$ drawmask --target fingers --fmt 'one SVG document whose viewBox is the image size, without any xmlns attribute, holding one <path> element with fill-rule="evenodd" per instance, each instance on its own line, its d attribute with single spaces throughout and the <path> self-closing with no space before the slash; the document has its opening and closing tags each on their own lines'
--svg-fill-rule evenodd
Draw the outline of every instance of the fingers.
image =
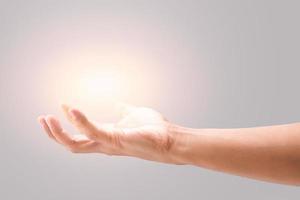
<svg viewBox="0 0 300 200">
<path fill-rule="evenodd" d="M 108 133 L 107 129 L 103 128 L 96 127 L 95 124 L 90 121 L 82 112 L 77 109 L 72 108 L 66 105 L 62 105 L 62 108 L 67 118 L 79 131 L 85 135 L 90 139 L 99 142 L 109 142 L 111 137 L 111 133 Z"/>
<path fill-rule="evenodd" d="M 71 151 L 75 153 L 85 153 L 96 152 L 95 148 L 96 148 L 98 144 L 96 142 L 92 141 L 81 135 L 80 137 L 73 137 L 63 130 L 59 122 L 55 117 L 51 116 L 40 116 L 38 119 L 47 134 L 53 139 L 66 147 Z"/>
<path fill-rule="evenodd" d="M 51 116 L 47 116 L 46 119 L 46 121 L 49 127 L 51 132 L 56 139 L 62 144 L 66 146 L 72 146 L 75 142 L 76 141 L 72 140 L 71 136 L 63 130 L 59 122 L 55 117 Z"/>
<path fill-rule="evenodd" d="M 82 153 L 91 152 L 97 152 L 104 153 L 110 155 L 121 155 L 124 148 L 123 147 L 122 143 L 124 136 L 123 129 L 118 128 L 113 124 L 103 124 L 98 127 L 87 118 L 82 112 L 77 109 L 72 108 L 66 105 L 62 105 L 62 108 L 67 119 L 83 134 L 85 135 L 81 135 L 86 137 L 75 138 L 68 134 L 61 126 L 59 122 L 55 117 L 51 116 L 46 116 L 48 117 L 40 116 L 39 120 L 47 134 L 58 142 L 65 146 L 73 152 L 78 152 Z M 126 109 L 131 109 L 131 107 L 127 107 Z"/>
<path fill-rule="evenodd" d="M 38 120 L 39 122 L 42 126 L 44 130 L 50 138 L 56 140 L 56 139 L 52 134 L 50 129 L 46 122 L 45 117 L 46 116 L 42 116 L 38 117 Z"/>
</svg>

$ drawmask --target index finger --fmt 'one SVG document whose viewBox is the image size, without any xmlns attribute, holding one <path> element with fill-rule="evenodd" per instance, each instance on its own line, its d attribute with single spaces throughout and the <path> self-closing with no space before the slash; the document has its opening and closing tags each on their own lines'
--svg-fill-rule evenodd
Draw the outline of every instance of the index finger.
<svg viewBox="0 0 300 200">
<path fill-rule="evenodd" d="M 59 122 L 55 117 L 51 116 L 47 116 L 46 119 L 47 124 L 48 124 L 51 131 L 51 132 L 58 141 L 66 146 L 70 147 L 76 143 L 67 132 L 64 131 Z"/>
</svg>

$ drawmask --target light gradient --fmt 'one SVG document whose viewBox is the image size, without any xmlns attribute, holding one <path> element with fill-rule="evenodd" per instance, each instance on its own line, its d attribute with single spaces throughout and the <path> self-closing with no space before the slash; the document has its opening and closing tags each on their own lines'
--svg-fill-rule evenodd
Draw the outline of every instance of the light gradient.
<svg viewBox="0 0 300 200">
<path fill-rule="evenodd" d="M 152 107 L 160 111 L 170 120 L 184 126 L 203 128 L 245 127 L 286 123 L 300 121 L 299 62 L 300 33 L 299 20 L 299 1 L 243 0 L 215 1 L 176 1 L 162 0 L 158 1 L 98 0 L 79 1 L 75 0 L 17 1 L 0 0 L 0 117 L 1 136 L 0 195 L 1 199 L 71 199 L 75 200 L 84 199 L 224 199 L 270 199 L 274 200 L 285 199 L 294 200 L 299 199 L 300 192 L 299 188 L 256 181 L 206 170 L 190 166 L 176 166 L 161 164 L 130 158 L 110 157 L 96 154 L 84 155 L 74 155 L 49 140 L 35 120 L 39 114 L 52 113 L 63 119 L 59 104 L 63 102 L 80 107 L 94 119 L 103 122 L 115 120 L 118 116 L 114 112 L 112 103 L 115 99 L 135 104 Z M 96 91 L 86 91 L 84 77 L 105 71 L 117 74 L 116 86 L 112 95 L 98 96 Z M 74 131 L 68 123 L 64 120 L 64 125 L 69 131 Z"/>
</svg>

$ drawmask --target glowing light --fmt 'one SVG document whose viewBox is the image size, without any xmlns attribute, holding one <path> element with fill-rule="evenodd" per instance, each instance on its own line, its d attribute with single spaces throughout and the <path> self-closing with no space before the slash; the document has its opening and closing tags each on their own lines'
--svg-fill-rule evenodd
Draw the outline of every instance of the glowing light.
<svg viewBox="0 0 300 200">
<path fill-rule="evenodd" d="M 159 64 L 148 60 L 140 60 L 138 55 L 133 57 L 128 55 L 109 53 L 95 49 L 90 50 L 80 49 L 78 51 L 70 50 L 67 54 L 63 54 L 57 59 L 45 64 L 45 68 L 44 75 L 40 77 L 43 88 L 41 97 L 44 102 L 56 109 L 56 106 L 61 103 L 67 104 L 81 109 L 96 116 L 100 113 L 110 113 L 114 108 L 116 102 L 128 102 L 132 103 L 149 105 L 149 102 L 159 102 L 158 100 L 162 95 L 160 93 L 161 89 L 160 85 L 167 79 L 161 79 L 160 75 L 151 68 Z"/>
<path fill-rule="evenodd" d="M 56 95 L 56 102 L 70 105 L 81 109 L 89 113 L 97 116 L 98 112 L 104 113 L 108 113 L 104 117 L 108 118 L 114 114 L 110 111 L 114 109 L 114 107 L 116 102 L 122 98 L 122 91 L 126 89 L 126 79 L 119 69 L 115 67 L 111 67 L 103 65 L 89 67 L 77 67 L 69 68 L 68 72 L 68 76 L 64 76 L 56 82 L 56 87 L 53 88 Z"/>
<path fill-rule="evenodd" d="M 118 91 L 118 87 L 120 87 L 120 84 L 117 75 L 112 72 L 102 71 L 93 71 L 83 75 L 81 83 L 80 82 L 83 94 L 88 96 L 88 98 L 109 97 L 113 98 L 117 96 Z"/>
</svg>

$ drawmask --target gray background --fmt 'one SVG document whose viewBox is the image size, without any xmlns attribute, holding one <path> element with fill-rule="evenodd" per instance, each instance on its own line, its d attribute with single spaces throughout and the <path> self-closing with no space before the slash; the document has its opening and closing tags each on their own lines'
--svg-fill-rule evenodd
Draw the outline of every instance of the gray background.
<svg viewBox="0 0 300 200">
<path fill-rule="evenodd" d="M 131 158 L 123 158 L 92 154 L 86 155 L 73 155 L 48 139 L 42 131 L 36 121 L 37 115 L 50 112 L 62 117 L 58 103 L 54 97 L 59 87 L 51 87 L 52 83 L 64 88 L 64 80 L 55 76 L 71 78 L 68 69 L 61 66 L 79 55 L 94 55 L 108 63 L 113 64 L 125 62 L 124 55 L 131 74 L 137 74 L 130 79 L 134 83 L 123 99 L 132 103 L 149 106 L 159 110 L 172 121 L 185 126 L 194 127 L 211 127 L 220 128 L 257 126 L 295 122 L 300 120 L 299 64 L 300 30 L 300 1 L 251 0 L 247 1 L 103 1 L 6 1 L 0 0 L 0 123 L 1 131 L 0 148 L 1 154 L 0 177 L 0 199 L 164 199 L 300 199 L 300 188 L 256 181 L 189 166 L 175 166 L 150 162 Z M 61 59 L 66 59 L 57 65 Z M 63 125 L 68 126 L 65 120 Z M 68 95 L 68 90 L 63 91 Z"/>
</svg>

